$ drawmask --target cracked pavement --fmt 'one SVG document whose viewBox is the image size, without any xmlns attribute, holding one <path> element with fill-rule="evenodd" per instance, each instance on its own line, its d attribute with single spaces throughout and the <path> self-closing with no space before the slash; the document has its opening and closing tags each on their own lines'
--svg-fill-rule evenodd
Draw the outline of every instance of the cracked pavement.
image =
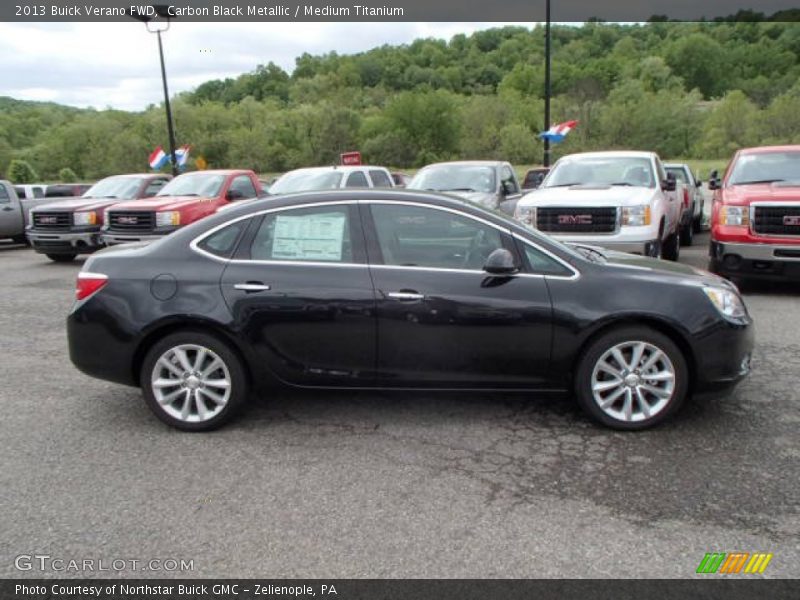
<svg viewBox="0 0 800 600">
<path fill-rule="evenodd" d="M 0 268 L 5 284 L 0 290 L 0 394 L 3 459 L 0 474 L 0 576 L 77 576 L 82 574 L 15 570 L 14 556 L 38 553 L 66 559 L 192 559 L 193 572 L 122 572 L 118 575 L 142 577 L 563 577 L 692 577 L 705 552 L 774 552 L 766 577 L 800 576 L 800 512 L 797 501 L 800 478 L 800 392 L 795 382 L 800 371 L 800 284 L 749 286 L 744 297 L 756 321 L 757 339 L 753 374 L 729 398 L 696 398 L 665 426 L 644 433 L 619 433 L 596 426 L 580 413 L 570 398 L 512 394 L 284 392 L 256 399 L 240 419 L 221 431 L 196 436 L 172 431 L 151 416 L 137 390 L 91 379 L 74 370 L 67 357 L 64 322 L 80 263 L 57 265 L 25 248 L 0 243 Z M 683 249 L 683 261 L 704 267 L 708 235 L 701 235 L 693 248 Z"/>
</svg>

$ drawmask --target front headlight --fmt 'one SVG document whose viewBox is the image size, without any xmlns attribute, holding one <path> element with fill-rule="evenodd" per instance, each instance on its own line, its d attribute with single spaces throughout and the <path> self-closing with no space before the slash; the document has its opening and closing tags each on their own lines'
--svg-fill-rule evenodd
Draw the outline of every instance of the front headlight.
<svg viewBox="0 0 800 600">
<path fill-rule="evenodd" d="M 537 211 L 536 207 L 525 206 L 521 206 L 518 204 L 515 211 L 515 219 L 533 228 L 536 228 L 537 222 Z"/>
<path fill-rule="evenodd" d="M 167 211 L 163 212 L 156 212 L 156 226 L 160 227 L 165 226 L 176 226 L 180 224 L 180 213 L 176 211 Z"/>
<path fill-rule="evenodd" d="M 736 206 L 722 206 L 719 215 L 721 225 L 738 226 L 747 226 L 749 223 L 749 216 L 748 207 Z"/>
<path fill-rule="evenodd" d="M 622 226 L 647 226 L 651 224 L 651 210 L 649 205 L 638 205 L 640 206 L 623 207 L 622 212 Z"/>
<path fill-rule="evenodd" d="M 73 222 L 75 226 L 97 225 L 97 213 L 94 211 L 88 211 L 86 212 L 75 212 L 73 216 Z"/>
<path fill-rule="evenodd" d="M 734 291 L 726 288 L 716 287 L 704 287 L 703 290 L 711 302 L 724 317 L 736 319 L 745 317 L 747 314 L 746 308 L 740 296 Z"/>
</svg>

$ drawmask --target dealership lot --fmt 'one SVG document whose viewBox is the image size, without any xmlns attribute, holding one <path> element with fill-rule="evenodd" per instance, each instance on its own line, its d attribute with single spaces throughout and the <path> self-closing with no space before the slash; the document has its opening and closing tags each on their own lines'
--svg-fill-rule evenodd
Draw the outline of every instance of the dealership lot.
<svg viewBox="0 0 800 600">
<path fill-rule="evenodd" d="M 14 569 L 16 555 L 44 554 L 65 559 L 192 559 L 192 572 L 122 572 L 136 576 L 385 577 L 691 577 L 706 552 L 774 552 L 765 576 L 798 577 L 800 518 L 797 501 L 800 476 L 800 392 L 795 385 L 800 363 L 798 284 L 747 286 L 745 299 L 758 327 L 753 375 L 727 399 L 696 399 L 662 428 L 637 434 L 621 434 L 593 425 L 568 399 L 496 394 L 292 393 L 256 400 L 244 417 L 217 433 L 188 436 L 165 427 L 150 414 L 137 390 L 93 380 L 74 370 L 67 357 L 64 324 L 80 263 L 55 264 L 23 247 L 0 244 L 2 357 L 0 364 L 4 467 L 0 472 L 2 549 L 0 571 L 6 577 L 42 575 Z M 701 235 L 692 248 L 682 250 L 682 262 L 705 266 L 708 235 Z M 47 573 L 51 575 L 110 575 L 106 573 Z"/>
</svg>

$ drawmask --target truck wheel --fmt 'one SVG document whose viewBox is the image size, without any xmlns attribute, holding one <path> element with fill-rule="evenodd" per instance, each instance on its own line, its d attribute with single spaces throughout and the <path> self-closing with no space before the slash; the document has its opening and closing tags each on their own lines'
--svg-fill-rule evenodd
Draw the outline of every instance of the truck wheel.
<svg viewBox="0 0 800 600">
<path fill-rule="evenodd" d="M 21 244 L 26 246 L 30 246 L 30 242 L 24 234 L 23 235 L 12 237 L 12 242 L 16 244 Z"/>
<path fill-rule="evenodd" d="M 662 255 L 665 260 L 676 261 L 679 259 L 680 251 L 679 232 L 675 232 L 668 237 L 663 243 Z"/>
<path fill-rule="evenodd" d="M 685 399 L 688 389 L 688 369 L 684 355 L 671 339 L 657 331 L 642 326 L 620 327 L 602 335 L 589 345 L 579 362 L 574 383 L 578 404 L 595 420 L 614 429 L 625 430 L 641 430 L 660 423 L 676 411 Z"/>
<path fill-rule="evenodd" d="M 64 263 L 73 261 L 78 254 L 46 254 L 47 258 L 55 262 L 64 262 Z"/>
<path fill-rule="evenodd" d="M 701 233 L 703 229 L 702 225 L 703 223 L 703 216 L 701 212 L 701 215 L 694 219 L 693 224 L 693 228 L 695 233 Z"/>
<path fill-rule="evenodd" d="M 688 247 L 692 245 L 693 241 L 694 228 L 694 224 L 691 220 L 681 227 L 680 234 L 680 245 Z"/>
</svg>

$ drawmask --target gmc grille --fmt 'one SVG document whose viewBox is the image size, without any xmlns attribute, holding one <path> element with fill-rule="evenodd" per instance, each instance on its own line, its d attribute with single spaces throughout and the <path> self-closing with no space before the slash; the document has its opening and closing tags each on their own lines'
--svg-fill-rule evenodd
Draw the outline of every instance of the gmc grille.
<svg viewBox="0 0 800 600">
<path fill-rule="evenodd" d="M 537 212 L 537 229 L 544 232 L 559 233 L 613 233 L 617 230 L 618 212 L 617 207 L 586 208 L 538 207 Z"/>
<path fill-rule="evenodd" d="M 122 232 L 145 232 L 155 230 L 155 212 L 133 211 L 109 211 L 109 229 Z"/>
<path fill-rule="evenodd" d="M 66 230 L 70 229 L 72 222 L 71 213 L 67 212 L 33 212 L 33 224 L 35 229 L 50 230 Z"/>
<path fill-rule="evenodd" d="M 754 232 L 758 234 L 784 236 L 800 236 L 800 205 L 793 204 L 784 206 L 755 206 L 752 225 Z"/>
</svg>

